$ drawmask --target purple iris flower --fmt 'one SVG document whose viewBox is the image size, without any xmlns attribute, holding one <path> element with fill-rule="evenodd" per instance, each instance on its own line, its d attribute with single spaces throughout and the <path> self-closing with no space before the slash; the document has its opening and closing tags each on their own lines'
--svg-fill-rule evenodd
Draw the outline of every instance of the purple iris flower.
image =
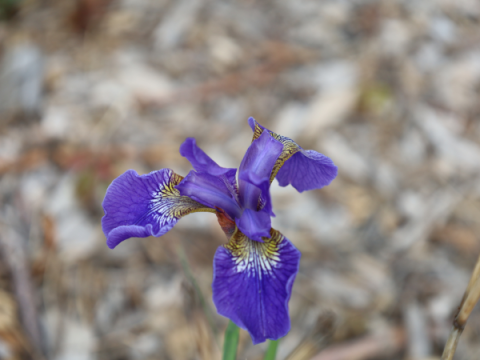
<svg viewBox="0 0 480 360">
<path fill-rule="evenodd" d="M 299 268 L 300 253 L 285 236 L 271 227 L 272 207 L 269 188 L 275 176 L 281 186 L 291 185 L 300 192 L 321 188 L 329 184 L 337 176 L 337 168 L 329 158 L 312 150 L 304 150 L 292 140 L 272 132 L 250 118 L 249 123 L 254 133 L 253 140 L 240 165 L 237 184 L 237 169 L 220 167 L 196 145 L 195 139 L 189 138 L 180 146 L 180 153 L 189 160 L 194 169 L 185 178 L 168 169 L 163 169 L 139 176 L 135 171 L 129 170 L 114 180 L 107 190 L 103 204 L 105 215 L 102 219 L 102 228 L 107 238 L 107 245 L 113 249 L 121 242 L 131 237 L 161 236 L 170 230 L 181 217 L 193 212 L 210 212 L 215 213 L 222 228 L 229 239 L 228 243 L 218 248 L 213 260 L 213 301 L 219 314 L 229 318 L 237 325 L 250 333 L 254 344 L 270 339 L 275 340 L 286 335 L 290 328 L 288 305 L 294 280 Z"/>
</svg>

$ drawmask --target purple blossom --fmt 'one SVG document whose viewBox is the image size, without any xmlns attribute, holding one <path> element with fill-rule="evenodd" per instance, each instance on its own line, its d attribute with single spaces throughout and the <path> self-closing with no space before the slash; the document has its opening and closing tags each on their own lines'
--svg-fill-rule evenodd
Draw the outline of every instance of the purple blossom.
<svg viewBox="0 0 480 360">
<path fill-rule="evenodd" d="M 113 249 L 121 242 L 131 237 L 161 236 L 170 230 L 180 218 L 190 213 L 199 211 L 216 213 L 219 222 L 229 239 L 228 243 L 218 248 L 213 261 L 213 300 L 218 312 L 249 332 L 254 344 L 270 339 L 275 340 L 287 334 L 290 328 L 288 305 L 294 280 L 298 271 L 300 253 L 285 236 L 271 227 L 272 208 L 269 187 L 276 176 L 281 186 L 291 185 L 300 192 L 321 188 L 329 184 L 337 176 L 337 168 L 328 157 L 312 150 L 304 150 L 290 139 L 274 133 L 259 124 L 251 117 L 249 123 L 254 133 L 253 140 L 239 167 L 237 184 L 237 169 L 220 167 L 197 146 L 194 138 L 187 138 L 180 148 L 180 153 L 189 160 L 194 169 L 184 178 L 169 169 L 163 169 L 139 176 L 135 171 L 129 170 L 114 180 L 107 190 L 103 205 L 105 215 L 102 219 L 102 228 L 107 238 L 107 245 Z"/>
</svg>

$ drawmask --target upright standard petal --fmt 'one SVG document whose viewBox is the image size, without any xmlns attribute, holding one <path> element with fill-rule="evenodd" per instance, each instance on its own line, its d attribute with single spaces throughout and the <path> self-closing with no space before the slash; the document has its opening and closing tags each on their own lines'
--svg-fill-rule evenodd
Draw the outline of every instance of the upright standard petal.
<svg viewBox="0 0 480 360">
<path fill-rule="evenodd" d="M 218 313 L 230 319 L 240 327 L 248 331 L 252 338 L 254 344 L 261 343 L 268 339 L 275 340 L 286 335 L 290 328 L 290 321 L 288 311 L 288 306 L 293 284 L 299 267 L 300 253 L 281 233 L 271 228 L 270 233 L 271 237 L 263 243 L 252 241 L 237 229 L 231 238 L 228 244 L 218 248 L 214 258 L 213 299 L 217 309 Z"/>
<path fill-rule="evenodd" d="M 269 178 L 273 168 L 279 156 L 282 152 L 283 147 L 281 143 L 266 133 L 261 135 L 253 141 L 242 160 L 239 170 L 240 203 L 246 208 L 257 210 L 261 193 L 259 187 L 245 180 L 244 173 L 249 172 L 259 179 Z"/>
<path fill-rule="evenodd" d="M 196 171 L 200 172 L 204 172 L 221 178 L 232 193 L 237 193 L 237 185 L 235 177 L 237 169 L 233 168 L 224 168 L 220 166 L 206 154 L 203 150 L 198 147 L 194 138 L 187 138 L 181 146 L 180 149 L 180 154 L 190 162 Z"/>
<path fill-rule="evenodd" d="M 218 208 L 224 211 L 232 220 L 241 215 L 241 210 L 236 200 L 236 194 L 232 193 L 228 187 L 222 179 L 208 173 L 191 171 L 176 188 L 179 190 L 181 195 L 187 196 L 192 199 L 211 208 Z"/>
<path fill-rule="evenodd" d="M 264 132 L 268 132 L 271 136 L 283 144 L 283 149 L 274 166 L 270 180 L 271 182 L 276 176 L 281 186 L 286 186 L 290 184 L 299 192 L 321 188 L 329 184 L 337 175 L 338 170 L 331 159 L 324 155 L 313 150 L 304 150 L 290 138 L 279 135 L 267 129 L 256 122 L 254 118 L 249 118 L 249 124 L 254 132 L 253 140 L 259 138 Z"/>
<path fill-rule="evenodd" d="M 102 228 L 107 240 L 107 245 L 113 249 L 121 242 L 131 237 L 161 236 L 170 230 L 181 217 L 193 212 L 215 212 L 215 210 L 207 207 L 186 196 L 182 196 L 175 187 L 184 179 L 169 169 L 163 169 L 140 176 L 133 170 L 129 170 L 114 180 L 108 188 L 103 202 L 104 216 L 102 220 Z"/>
</svg>

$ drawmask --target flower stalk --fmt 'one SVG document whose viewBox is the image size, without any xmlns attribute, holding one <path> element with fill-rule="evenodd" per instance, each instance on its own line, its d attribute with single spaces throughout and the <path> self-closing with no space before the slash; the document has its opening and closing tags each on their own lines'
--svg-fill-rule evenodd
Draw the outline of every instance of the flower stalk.
<svg viewBox="0 0 480 360">
<path fill-rule="evenodd" d="M 239 332 L 240 328 L 231 321 L 230 320 L 225 333 L 225 338 L 224 343 L 222 360 L 236 360 L 236 356 L 239 339 Z"/>
<path fill-rule="evenodd" d="M 265 355 L 264 360 L 275 360 L 278 346 L 279 340 L 275 340 L 275 341 L 270 340 L 269 343 L 267 351 Z"/>
</svg>

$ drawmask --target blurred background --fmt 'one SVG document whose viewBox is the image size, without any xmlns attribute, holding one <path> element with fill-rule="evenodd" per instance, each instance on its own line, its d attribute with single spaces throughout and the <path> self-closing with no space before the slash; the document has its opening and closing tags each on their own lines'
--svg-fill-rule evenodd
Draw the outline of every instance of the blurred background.
<svg viewBox="0 0 480 360">
<path fill-rule="evenodd" d="M 186 137 L 195 136 L 199 145 L 222 166 L 237 168 L 253 136 L 246 120 L 251 116 L 270 129 L 332 158 L 339 168 L 338 179 L 324 189 L 298 194 L 292 187 L 280 188 L 275 180 L 271 190 L 276 217 L 272 223 L 302 251 L 302 260 L 290 303 L 292 330 L 280 343 L 278 359 L 301 360 L 427 360 L 439 359 L 458 305 L 480 250 L 480 3 L 476 0 L 389 1 L 345 0 L 302 1 L 294 0 L 0 0 L 0 359 L 109 360 L 137 359 L 218 360 L 227 320 L 216 313 L 211 300 L 212 259 L 216 248 L 227 241 L 212 214 L 190 214 L 162 238 L 132 239 L 109 251 L 100 224 L 103 213 L 101 203 L 109 182 L 129 168 L 141 173 L 167 167 L 184 176 L 192 168 L 177 150 Z M 480 311 L 474 310 L 461 339 L 456 359 L 480 359 Z M 242 332 L 238 359 L 260 360 L 267 345 L 253 346 L 247 334 Z"/>
</svg>

